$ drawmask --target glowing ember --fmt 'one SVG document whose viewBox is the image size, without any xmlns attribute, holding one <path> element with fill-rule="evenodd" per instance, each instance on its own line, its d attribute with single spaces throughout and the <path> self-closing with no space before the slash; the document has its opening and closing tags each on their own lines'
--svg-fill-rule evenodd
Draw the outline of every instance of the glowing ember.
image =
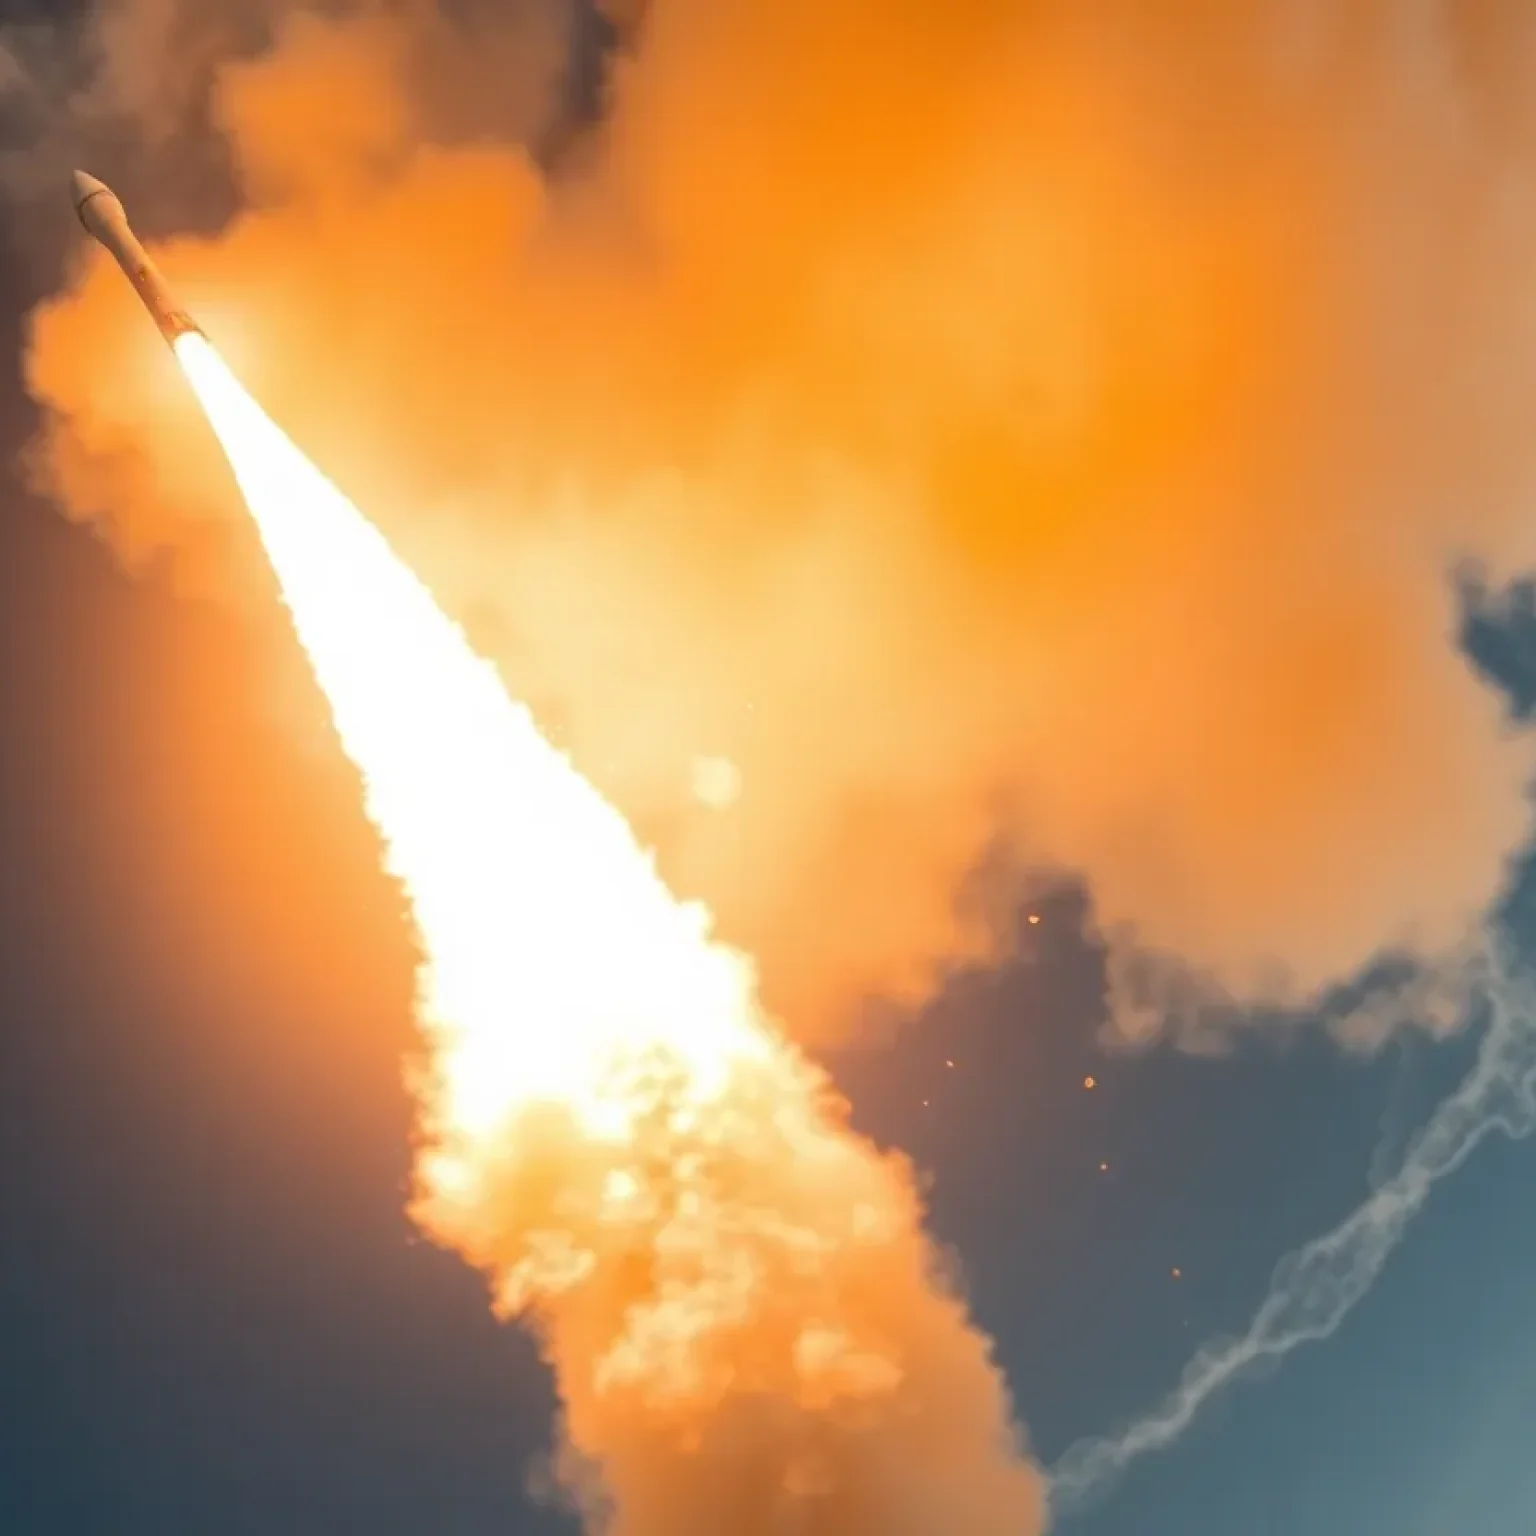
<svg viewBox="0 0 1536 1536">
<path fill-rule="evenodd" d="M 709 938 L 707 913 L 673 898 L 622 818 L 546 740 L 386 541 L 258 408 L 200 334 L 180 338 L 176 350 L 229 456 L 346 749 L 363 774 L 367 806 L 414 911 L 423 955 L 417 1000 L 426 1058 L 414 1081 L 422 1122 L 412 1214 L 425 1230 L 488 1274 L 498 1307 L 535 1323 L 563 1396 L 567 1484 L 613 1501 L 624 1533 L 802 1530 L 807 1536 L 928 1532 L 935 1518 L 972 1536 L 1027 1536 L 1041 1528 L 1041 1477 L 1020 1451 L 989 1348 L 941 1282 L 908 1168 L 853 1135 L 821 1076 L 759 1013 L 750 963 Z"/>
</svg>

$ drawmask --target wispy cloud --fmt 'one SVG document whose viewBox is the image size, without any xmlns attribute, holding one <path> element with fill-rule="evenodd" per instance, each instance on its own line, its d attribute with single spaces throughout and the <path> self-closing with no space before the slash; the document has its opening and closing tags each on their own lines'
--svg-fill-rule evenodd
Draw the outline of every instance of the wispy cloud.
<svg viewBox="0 0 1536 1536">
<path fill-rule="evenodd" d="M 1133 1461 L 1178 1442 L 1208 1401 L 1252 1368 L 1282 1358 L 1301 1345 L 1329 1338 L 1371 1288 L 1436 1184 L 1457 1169 L 1488 1134 L 1498 1131 L 1516 1140 L 1536 1130 L 1536 999 L 1529 976 L 1516 976 L 1508 957 L 1501 955 L 1489 961 L 1484 991 L 1488 1019 L 1475 1064 L 1455 1092 L 1441 1103 L 1407 1151 L 1396 1171 L 1337 1227 L 1287 1256 L 1276 1268 L 1267 1296 L 1243 1336 L 1210 1342 L 1195 1355 L 1178 1386 L 1148 1412 L 1112 1436 L 1078 1442 L 1061 1459 L 1052 1473 L 1052 1504 L 1058 1515 L 1078 1509 L 1109 1491 Z"/>
</svg>

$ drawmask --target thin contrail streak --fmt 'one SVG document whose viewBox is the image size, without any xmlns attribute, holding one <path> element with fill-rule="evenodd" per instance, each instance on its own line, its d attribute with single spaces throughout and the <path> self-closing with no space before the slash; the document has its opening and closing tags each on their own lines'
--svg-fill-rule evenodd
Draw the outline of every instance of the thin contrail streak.
<svg viewBox="0 0 1536 1536">
<path fill-rule="evenodd" d="M 1485 990 L 1489 1017 L 1476 1061 L 1458 1088 L 1441 1103 L 1407 1151 L 1398 1170 L 1337 1227 L 1287 1256 L 1276 1268 L 1267 1297 L 1241 1338 L 1211 1341 L 1194 1356 L 1178 1386 L 1155 1407 L 1115 1435 L 1078 1442 L 1065 1453 L 1052 1472 L 1052 1507 L 1058 1515 L 1077 1509 L 1108 1492 L 1134 1460 L 1178 1441 L 1206 1402 L 1253 1366 L 1280 1359 L 1302 1344 L 1329 1338 L 1372 1286 L 1436 1183 L 1457 1169 L 1488 1134 L 1497 1130 L 1516 1140 L 1536 1131 L 1536 1019 L 1528 982 L 1516 982 L 1508 965 L 1491 964 Z"/>
</svg>

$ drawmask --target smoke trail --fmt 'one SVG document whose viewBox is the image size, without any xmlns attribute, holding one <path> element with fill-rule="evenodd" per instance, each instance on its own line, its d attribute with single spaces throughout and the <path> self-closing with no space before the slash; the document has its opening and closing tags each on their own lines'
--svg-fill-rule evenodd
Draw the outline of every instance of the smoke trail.
<svg viewBox="0 0 1536 1536">
<path fill-rule="evenodd" d="M 1177 1442 L 1205 1403 L 1255 1365 L 1281 1359 L 1302 1344 L 1328 1339 L 1368 1291 L 1438 1181 L 1455 1171 L 1487 1135 L 1497 1130 L 1516 1140 L 1536 1130 L 1536 1013 L 1527 981 L 1516 981 L 1502 963 L 1491 963 L 1485 991 L 1490 1019 L 1475 1064 L 1457 1090 L 1438 1107 L 1395 1173 L 1337 1227 L 1287 1256 L 1275 1270 L 1268 1295 L 1242 1337 L 1208 1344 L 1193 1358 L 1180 1383 L 1159 1405 L 1114 1436 L 1079 1442 L 1063 1456 L 1052 1473 L 1052 1505 L 1058 1514 L 1076 1509 L 1107 1492 L 1136 1459 Z"/>
<path fill-rule="evenodd" d="M 710 938 L 708 913 L 674 899 L 625 821 L 554 747 L 376 530 L 261 411 L 201 335 L 187 334 L 176 350 L 227 452 L 346 750 L 363 773 L 366 803 L 410 903 L 424 957 L 417 1003 L 424 1055 L 411 1075 L 420 1113 L 411 1214 L 423 1231 L 485 1274 L 499 1315 L 523 1320 L 537 1335 L 562 1399 L 563 1437 L 556 1475 L 596 1536 L 710 1536 L 728 1526 L 746 1536 L 927 1536 L 942 1524 L 972 1536 L 1039 1536 L 1044 1480 L 1026 1452 L 1002 1375 L 923 1230 L 921 1196 L 909 1166 L 851 1132 L 844 1103 L 758 1007 L 751 963 Z"/>
</svg>

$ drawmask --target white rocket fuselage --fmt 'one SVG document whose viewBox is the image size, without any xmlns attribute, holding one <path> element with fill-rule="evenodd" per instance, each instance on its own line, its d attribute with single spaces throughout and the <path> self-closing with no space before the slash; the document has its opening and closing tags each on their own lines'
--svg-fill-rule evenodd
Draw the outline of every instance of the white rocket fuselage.
<svg viewBox="0 0 1536 1536">
<path fill-rule="evenodd" d="M 111 253 L 138 294 L 166 341 L 173 345 L 180 335 L 201 329 L 177 303 L 168 284 L 133 233 L 120 200 L 104 183 L 77 169 L 72 176 L 74 205 L 83 227 Z"/>
</svg>

